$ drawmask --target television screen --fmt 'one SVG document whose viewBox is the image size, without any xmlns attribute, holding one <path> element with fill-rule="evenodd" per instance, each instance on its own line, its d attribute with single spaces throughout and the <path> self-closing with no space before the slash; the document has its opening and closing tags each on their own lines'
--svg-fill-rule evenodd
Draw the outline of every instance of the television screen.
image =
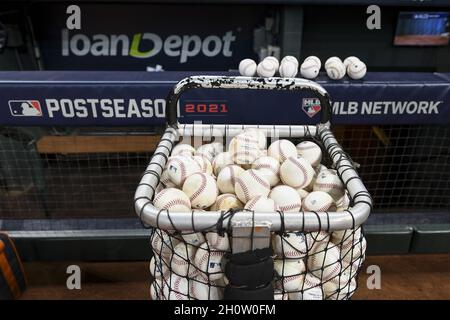
<svg viewBox="0 0 450 320">
<path fill-rule="evenodd" d="M 399 14 L 394 42 L 394 45 L 405 46 L 444 46 L 449 44 L 449 12 L 400 12 Z"/>
</svg>

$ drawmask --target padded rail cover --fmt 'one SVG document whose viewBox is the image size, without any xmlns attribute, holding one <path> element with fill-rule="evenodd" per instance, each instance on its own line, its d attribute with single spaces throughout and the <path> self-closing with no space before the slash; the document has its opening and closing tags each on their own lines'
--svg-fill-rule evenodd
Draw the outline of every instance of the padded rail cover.
<svg viewBox="0 0 450 320">
<path fill-rule="evenodd" d="M 26 286 L 26 280 L 22 264 L 12 241 L 7 234 L 0 232 L 0 300 L 8 300 L 17 299 L 20 297 Z"/>
<path fill-rule="evenodd" d="M 0 125 L 17 126 L 37 125 L 42 126 L 157 126 L 164 125 L 165 98 L 175 83 L 188 76 L 202 74 L 190 72 L 164 72 L 158 73 L 136 72 L 43 72 L 0 72 Z M 316 81 L 329 92 L 333 103 L 333 124 L 450 124 L 450 74 L 438 73 L 368 73 L 363 80 L 352 80 L 348 78 L 338 81 L 329 80 L 323 73 Z M 319 122 L 320 102 L 304 93 L 298 93 L 225 90 L 196 90 L 185 92 L 179 104 L 180 122 L 191 123 L 198 120 L 204 123 L 289 124 L 314 124 Z M 208 74 L 237 75 L 232 73 L 210 73 Z"/>
</svg>

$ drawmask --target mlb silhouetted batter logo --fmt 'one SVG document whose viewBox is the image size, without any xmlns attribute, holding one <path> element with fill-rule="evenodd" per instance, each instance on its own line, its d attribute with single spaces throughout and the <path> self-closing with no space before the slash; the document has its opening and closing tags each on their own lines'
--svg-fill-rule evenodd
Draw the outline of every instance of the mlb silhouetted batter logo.
<svg viewBox="0 0 450 320">
<path fill-rule="evenodd" d="M 315 116 L 321 109 L 321 107 L 319 99 L 315 98 L 303 98 L 302 103 L 302 110 L 311 118 Z"/>
<path fill-rule="evenodd" d="M 36 117 L 41 117 L 42 115 L 42 110 L 39 101 L 35 100 L 11 100 L 8 102 L 10 109 L 10 111 L 13 116 Z"/>
</svg>

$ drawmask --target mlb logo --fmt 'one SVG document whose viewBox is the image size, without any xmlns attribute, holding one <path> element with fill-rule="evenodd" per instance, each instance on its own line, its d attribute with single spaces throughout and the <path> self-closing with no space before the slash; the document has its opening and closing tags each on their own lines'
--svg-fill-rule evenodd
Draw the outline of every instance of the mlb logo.
<svg viewBox="0 0 450 320">
<path fill-rule="evenodd" d="M 10 110 L 12 116 L 29 117 L 41 117 L 42 115 L 42 110 L 39 101 L 35 100 L 10 100 L 8 102 Z"/>
<path fill-rule="evenodd" d="M 318 98 L 303 98 L 302 101 L 302 110 L 311 118 L 315 116 L 319 111 L 320 113 L 321 107 L 320 102 Z"/>
</svg>

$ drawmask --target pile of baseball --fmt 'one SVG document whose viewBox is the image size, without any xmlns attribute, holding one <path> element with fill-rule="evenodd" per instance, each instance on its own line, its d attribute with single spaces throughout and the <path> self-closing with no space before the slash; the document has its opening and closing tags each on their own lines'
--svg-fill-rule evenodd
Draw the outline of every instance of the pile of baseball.
<svg viewBox="0 0 450 320">
<path fill-rule="evenodd" d="M 264 77 L 273 77 L 278 73 L 280 77 L 289 78 L 295 78 L 299 72 L 302 77 L 308 79 L 315 79 L 319 74 L 322 64 L 320 59 L 315 56 L 308 56 L 300 66 L 296 57 L 290 56 L 286 56 L 279 62 L 274 56 L 270 56 L 263 59 L 258 65 L 253 59 L 245 59 L 240 62 L 239 67 L 239 71 L 241 75 L 251 77 L 255 76 Z M 361 79 L 366 75 L 367 69 L 365 63 L 355 56 L 349 56 L 343 61 L 338 57 L 334 56 L 327 59 L 324 65 L 326 73 L 330 79 L 339 80 L 343 78 L 346 74 L 352 79 L 357 80 Z"/>
<path fill-rule="evenodd" d="M 275 140 L 267 147 L 267 138 L 264 131 L 256 128 L 248 128 L 232 138 L 225 152 L 223 143 L 215 142 L 202 145 L 196 149 L 189 144 L 179 143 L 174 147 L 163 172 L 153 200 L 154 207 L 171 212 L 198 212 L 197 216 L 203 211 L 228 211 L 250 210 L 256 213 L 271 212 L 298 212 L 300 220 L 302 211 L 327 212 L 331 213 L 347 210 L 350 200 L 336 171 L 322 165 L 322 149 L 312 141 L 300 141 L 297 145 L 286 139 Z M 275 299 L 348 299 L 356 288 L 356 274 L 363 261 L 366 243 L 360 228 L 333 232 L 290 232 L 282 235 L 272 234 L 272 245 L 274 252 L 274 270 L 277 276 Z M 152 299 L 222 299 L 227 280 L 223 273 L 224 255 L 230 251 L 230 239 L 226 233 L 220 235 L 213 232 L 186 232 L 164 231 L 156 229 L 152 236 L 151 243 L 154 255 L 149 268 L 155 280 L 151 286 Z"/>
</svg>

